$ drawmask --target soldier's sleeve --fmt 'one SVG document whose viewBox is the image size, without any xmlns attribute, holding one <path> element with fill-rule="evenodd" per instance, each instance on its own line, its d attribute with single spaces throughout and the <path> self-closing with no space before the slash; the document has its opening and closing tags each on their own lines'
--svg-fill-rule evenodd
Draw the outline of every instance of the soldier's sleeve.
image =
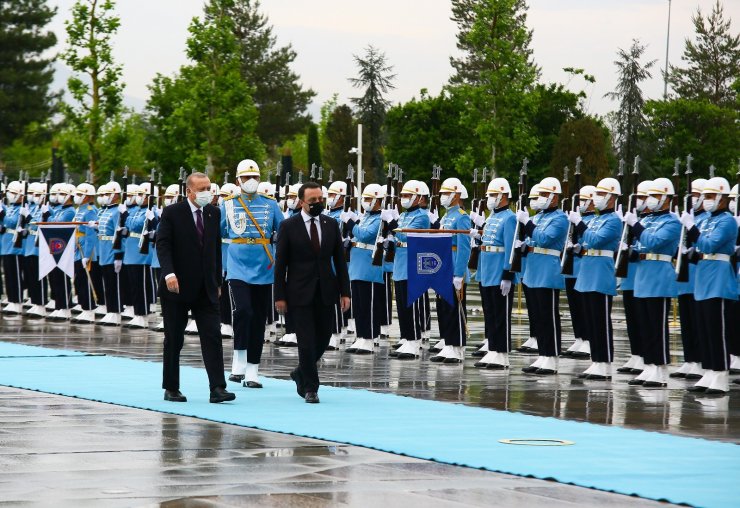
<svg viewBox="0 0 740 508">
<path fill-rule="evenodd" d="M 504 244 L 504 254 L 505 256 L 502 277 L 503 280 L 514 280 L 514 273 L 510 271 L 511 267 L 510 261 L 514 240 L 514 235 L 517 221 L 515 215 L 510 215 L 505 221 L 503 225 L 504 231 L 503 230 Z"/>
<path fill-rule="evenodd" d="M 722 218 L 717 222 L 715 229 L 701 234 L 697 242 L 697 246 L 701 252 L 710 254 L 718 252 L 722 246 L 728 243 L 732 239 L 733 246 L 736 241 L 738 232 L 736 224 L 734 220 L 730 215 Z"/>
<path fill-rule="evenodd" d="M 641 244 L 649 251 L 653 251 L 677 242 L 680 235 L 681 223 L 676 219 L 665 222 L 655 229 L 651 230 L 651 234 L 641 234 L 639 238 Z"/>
<path fill-rule="evenodd" d="M 602 249 L 613 242 L 615 238 L 619 237 L 621 233 L 621 222 L 616 216 L 606 221 L 599 230 L 595 231 L 591 229 L 587 229 L 583 236 L 583 242 L 587 244 L 589 249 Z"/>
<path fill-rule="evenodd" d="M 461 277 L 465 276 L 467 269 L 471 251 L 471 244 L 468 234 L 457 233 L 457 253 L 454 273 L 456 277 Z M 471 229 L 472 222 L 469 215 L 463 213 L 456 222 L 456 229 L 463 229 L 467 231 Z"/>
</svg>

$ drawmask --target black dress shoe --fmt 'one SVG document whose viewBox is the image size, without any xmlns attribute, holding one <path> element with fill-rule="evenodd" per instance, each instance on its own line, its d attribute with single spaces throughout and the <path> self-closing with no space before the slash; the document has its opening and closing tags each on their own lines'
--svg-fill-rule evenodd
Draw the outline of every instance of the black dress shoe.
<svg viewBox="0 0 740 508">
<path fill-rule="evenodd" d="M 737 384 L 740 385 L 740 379 L 736 379 L 732 381 L 733 384 Z"/>
<path fill-rule="evenodd" d="M 729 368 L 729 374 L 732 375 L 736 375 L 740 374 L 740 369 L 735 369 L 731 368 L 730 370 Z"/>
<path fill-rule="evenodd" d="M 228 379 L 228 381 L 238 383 L 242 383 L 245 377 L 244 375 L 239 375 L 231 374 Z"/>
<path fill-rule="evenodd" d="M 532 366 L 529 366 L 527 367 L 522 368 L 522 372 L 527 373 L 534 373 L 540 368 Z"/>
<path fill-rule="evenodd" d="M 577 375 L 578 380 L 579 379 L 587 379 L 589 375 L 589 374 L 586 373 L 584 372 Z"/>
<path fill-rule="evenodd" d="M 165 390 L 164 399 L 165 401 L 180 402 L 187 402 L 186 397 L 178 390 Z"/>
<path fill-rule="evenodd" d="M 495 370 L 504 370 L 509 368 L 508 366 L 499 364 L 491 363 L 490 363 L 486 365 L 486 369 Z"/>
<path fill-rule="evenodd" d="M 588 374 L 585 378 L 585 379 L 590 380 L 598 380 L 603 381 L 612 380 L 611 376 L 607 376 L 598 374 Z"/>
<path fill-rule="evenodd" d="M 667 385 L 668 384 L 656 381 L 646 381 L 643 383 L 643 387 L 653 388 L 666 387 Z"/>
<path fill-rule="evenodd" d="M 228 392 L 225 388 L 217 387 L 212 389 L 210 395 L 210 403 L 219 403 L 224 402 L 231 401 L 235 400 L 235 394 Z"/>
<path fill-rule="evenodd" d="M 520 347 L 516 349 L 518 352 L 525 353 L 529 354 L 536 353 L 538 350 L 534 348 L 521 346 L 522 347 Z"/>
<path fill-rule="evenodd" d="M 290 372 L 290 376 L 292 380 L 296 383 L 296 387 L 298 395 L 302 398 L 305 398 L 306 393 L 303 387 L 303 382 L 302 377 L 299 372 L 295 371 L 295 370 Z"/>
<path fill-rule="evenodd" d="M 436 363 L 440 363 L 444 362 L 444 361 L 446 357 L 445 357 L 437 355 L 430 358 L 430 361 Z"/>
<path fill-rule="evenodd" d="M 388 355 L 390 356 L 388 357 L 394 358 L 398 357 L 399 354 L 397 350 L 391 350 Z"/>
<path fill-rule="evenodd" d="M 487 353 L 489 351 L 481 350 L 475 350 L 477 351 L 473 352 L 471 356 L 476 357 L 484 357 Z"/>
<path fill-rule="evenodd" d="M 616 369 L 617 372 L 620 373 L 631 373 L 633 372 L 633 368 L 624 366 Z"/>
<path fill-rule="evenodd" d="M 701 379 L 703 376 L 699 374 L 694 373 L 690 373 L 685 375 L 685 379 L 693 380 L 696 379 Z"/>
<path fill-rule="evenodd" d="M 261 383 L 254 381 L 246 381 L 243 383 L 243 387 L 250 388 L 255 388 L 260 389 L 258 388 L 263 388 L 263 385 Z"/>
<path fill-rule="evenodd" d="M 687 374 L 686 373 L 678 372 L 673 372 L 669 374 L 670 379 L 671 378 L 686 378 Z"/>
<path fill-rule="evenodd" d="M 591 354 L 583 352 L 575 351 L 571 353 L 570 357 L 576 359 L 589 359 Z"/>
<path fill-rule="evenodd" d="M 442 363 L 447 364 L 460 364 L 464 362 L 460 359 L 455 357 L 449 357 L 443 359 Z"/>
<path fill-rule="evenodd" d="M 534 373 L 538 375 L 553 375 L 557 374 L 557 371 L 552 369 L 548 369 L 538 368 Z"/>
<path fill-rule="evenodd" d="M 357 348 L 351 347 L 347 348 L 344 350 L 348 353 L 355 353 L 357 352 Z"/>
<path fill-rule="evenodd" d="M 352 351 L 351 352 L 355 354 L 362 355 L 370 355 L 374 353 L 374 351 L 372 351 L 364 349 L 359 349 L 359 348 Z"/>
<path fill-rule="evenodd" d="M 642 380 L 636 378 L 628 381 L 628 385 L 635 386 L 640 386 L 644 384 L 645 382 L 646 381 Z"/>
<path fill-rule="evenodd" d="M 318 396 L 317 392 L 307 392 L 305 396 L 305 402 L 308 403 L 317 404 L 320 402 Z"/>
<path fill-rule="evenodd" d="M 703 386 L 694 385 L 694 386 L 689 387 L 688 386 L 687 391 L 697 393 L 703 393 L 707 391 L 707 387 Z"/>
<path fill-rule="evenodd" d="M 643 372 L 643 369 L 633 368 L 631 368 L 630 372 L 633 374 L 639 375 L 640 374 Z"/>
<path fill-rule="evenodd" d="M 391 346 L 391 348 L 395 350 L 400 348 L 403 344 L 401 343 L 396 343 Z"/>
<path fill-rule="evenodd" d="M 326 351 L 334 351 L 339 350 L 339 348 L 331 345 L 329 345 L 326 347 Z"/>
<path fill-rule="evenodd" d="M 703 393 L 706 395 L 725 395 L 729 392 L 726 392 L 722 390 L 711 388 L 707 388 L 705 392 Z"/>
<path fill-rule="evenodd" d="M 573 351 L 570 351 L 566 350 L 560 354 L 560 357 L 565 358 L 569 358 L 573 356 Z"/>
<path fill-rule="evenodd" d="M 484 362 L 479 361 L 474 363 L 474 367 L 479 368 L 487 368 L 488 363 L 484 363 Z"/>
</svg>

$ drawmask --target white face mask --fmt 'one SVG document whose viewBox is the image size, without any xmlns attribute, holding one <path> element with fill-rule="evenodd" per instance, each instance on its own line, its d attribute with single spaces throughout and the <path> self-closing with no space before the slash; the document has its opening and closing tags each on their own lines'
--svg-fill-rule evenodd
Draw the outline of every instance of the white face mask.
<svg viewBox="0 0 740 508">
<path fill-rule="evenodd" d="M 137 195 L 134 200 L 135 204 L 139 206 L 143 205 L 143 204 L 145 200 L 145 195 Z"/>
<path fill-rule="evenodd" d="M 736 215 L 737 211 L 737 198 L 729 202 L 729 211 L 734 215 Z"/>
<path fill-rule="evenodd" d="M 58 194 L 54 193 L 49 195 L 49 202 L 52 204 L 57 204 L 58 202 Z"/>
<path fill-rule="evenodd" d="M 660 199 L 653 196 L 649 196 L 646 201 L 646 205 L 649 210 L 654 211 L 659 210 L 665 201 L 665 196 L 661 196 Z"/>
<path fill-rule="evenodd" d="M 585 213 L 587 212 L 591 202 L 590 198 L 585 200 L 581 200 L 579 203 L 579 212 L 581 213 Z"/>
<path fill-rule="evenodd" d="M 329 209 L 332 209 L 336 207 L 341 197 L 340 195 L 334 195 L 328 199 L 327 204 Z"/>
<path fill-rule="evenodd" d="M 164 206 L 168 206 L 174 203 L 175 198 L 171 197 L 166 197 L 168 198 L 164 198 Z"/>
<path fill-rule="evenodd" d="M 12 192 L 7 192 L 6 196 L 8 201 L 10 204 L 14 203 L 18 196 L 16 193 Z"/>
<path fill-rule="evenodd" d="M 640 212 L 644 211 L 646 207 L 646 203 L 644 198 L 636 198 L 635 204 L 636 208 L 637 211 Z"/>
<path fill-rule="evenodd" d="M 607 207 L 609 200 L 609 196 L 599 196 L 597 195 L 594 199 L 594 205 L 597 210 L 602 211 Z"/>
<path fill-rule="evenodd" d="M 374 199 L 369 202 L 362 201 L 362 207 L 365 212 L 369 212 L 372 211 L 372 210 L 375 205 L 375 199 Z"/>
<path fill-rule="evenodd" d="M 546 196 L 541 196 L 537 198 L 535 207 L 533 207 L 537 210 L 545 210 L 549 208 L 551 201 L 552 203 L 553 196 L 552 195 L 545 197 Z"/>
<path fill-rule="evenodd" d="M 219 207 L 223 204 L 223 197 L 219 197 L 217 203 Z"/>
<path fill-rule="evenodd" d="M 134 205 L 135 204 L 136 198 L 133 196 L 129 196 L 125 201 L 126 206 L 130 207 Z"/>
<path fill-rule="evenodd" d="M 205 191 L 202 191 L 195 193 L 195 202 L 198 206 L 202 208 L 210 203 L 212 199 L 212 195 L 209 190 Z"/>
<path fill-rule="evenodd" d="M 112 199 L 112 196 L 108 195 L 106 196 L 100 196 L 98 199 L 99 204 L 102 206 L 107 206 L 111 203 Z"/>
<path fill-rule="evenodd" d="M 442 194 L 440 197 L 440 203 L 443 207 L 448 208 L 450 207 L 453 200 L 453 194 Z"/>
<path fill-rule="evenodd" d="M 714 212 L 717 208 L 719 203 L 719 200 L 711 199 L 704 199 L 703 202 L 703 206 L 704 210 L 710 213 Z"/>
<path fill-rule="evenodd" d="M 498 194 L 492 197 L 489 196 L 486 203 L 487 209 L 492 211 L 498 208 L 501 202 L 503 196 L 500 194 Z"/>
<path fill-rule="evenodd" d="M 80 195 L 75 195 L 73 199 L 74 199 L 74 204 L 79 206 L 80 205 L 81 205 L 84 198 L 84 196 Z"/>
<path fill-rule="evenodd" d="M 693 198 L 692 207 L 695 212 L 698 211 L 703 208 L 702 207 L 703 202 L 704 198 L 703 195 L 698 196 L 700 197 L 695 197 Z"/>
<path fill-rule="evenodd" d="M 291 210 L 295 210 L 297 205 L 297 199 L 293 198 L 288 198 L 286 201 L 287 208 Z"/>
<path fill-rule="evenodd" d="M 406 209 L 410 208 L 413 204 L 414 199 L 413 197 L 409 198 L 408 197 L 406 198 L 401 198 L 401 206 Z"/>
<path fill-rule="evenodd" d="M 244 192 L 248 194 L 252 194 L 256 193 L 259 185 L 259 181 L 254 178 L 250 178 L 250 179 L 240 184 L 241 188 Z"/>
</svg>

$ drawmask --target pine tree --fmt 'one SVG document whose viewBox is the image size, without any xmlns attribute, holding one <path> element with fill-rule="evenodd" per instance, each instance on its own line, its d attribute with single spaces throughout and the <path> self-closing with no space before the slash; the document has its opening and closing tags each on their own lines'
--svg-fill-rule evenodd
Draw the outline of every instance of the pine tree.
<svg viewBox="0 0 740 508">
<path fill-rule="evenodd" d="M 0 2 L 0 119 L 0 147 L 5 147 L 23 134 L 25 128 L 33 122 L 42 123 L 48 119 L 53 110 L 55 97 L 49 90 L 53 77 L 53 70 L 50 66 L 52 59 L 40 57 L 44 52 L 56 44 L 56 37 L 54 33 L 45 29 L 56 13 L 56 8 L 49 7 L 46 0 L 16 0 L 12 2 Z"/>
<path fill-rule="evenodd" d="M 725 20 L 722 4 L 717 0 L 709 16 L 705 18 L 699 8 L 692 18 L 697 38 L 696 42 L 686 39 L 684 52 L 682 58 L 686 66 L 685 68 L 670 66 L 669 82 L 678 96 L 685 99 L 705 99 L 716 105 L 733 105 L 736 95 L 732 87 L 733 83 L 740 78 L 740 34 L 732 35 L 730 18 Z"/>
<path fill-rule="evenodd" d="M 333 169 L 335 173 L 343 175 L 348 165 L 355 163 L 355 156 L 348 151 L 356 144 L 355 133 L 356 126 L 351 108 L 348 105 L 344 104 L 335 108 L 329 116 L 324 134 L 322 148 L 323 160 L 327 169 Z"/>
<path fill-rule="evenodd" d="M 618 49 L 618 59 L 613 63 L 617 66 L 618 80 L 616 90 L 604 96 L 619 102 L 619 107 L 614 116 L 615 138 L 619 156 L 627 161 L 631 161 L 640 151 L 640 134 L 647 123 L 643 111 L 646 102 L 639 84 L 651 77 L 650 68 L 656 63 L 656 59 L 645 63 L 640 61 L 644 54 L 646 47 L 635 38 L 629 50 Z"/>
<path fill-rule="evenodd" d="M 252 96 L 259 113 L 258 133 L 263 143 L 273 149 L 298 133 L 304 133 L 311 121 L 306 109 L 316 94 L 312 89 L 304 89 L 300 82 L 300 77 L 290 68 L 297 56 L 291 45 L 277 46 L 277 41 L 267 17 L 261 13 L 259 0 L 211 0 L 206 9 L 207 16 L 211 17 L 223 13 L 231 18 L 234 34 L 239 46 L 242 74 L 245 80 L 253 89 Z"/>
<path fill-rule="evenodd" d="M 307 135 L 307 163 L 309 170 L 314 164 L 321 167 L 322 163 L 318 130 L 316 124 L 311 123 L 308 128 Z"/>
<path fill-rule="evenodd" d="M 384 96 L 395 87 L 392 80 L 397 76 L 391 73 L 393 66 L 389 65 L 383 52 L 370 45 L 366 48 L 364 57 L 353 55 L 359 70 L 358 78 L 350 78 L 351 84 L 356 88 L 365 89 L 363 96 L 350 99 L 356 108 L 359 120 L 364 126 L 363 138 L 367 137 L 367 145 L 369 154 L 368 181 L 379 181 L 381 171 L 384 165 L 384 160 L 382 151 L 385 140 L 383 130 L 386 112 L 391 103 Z"/>
</svg>

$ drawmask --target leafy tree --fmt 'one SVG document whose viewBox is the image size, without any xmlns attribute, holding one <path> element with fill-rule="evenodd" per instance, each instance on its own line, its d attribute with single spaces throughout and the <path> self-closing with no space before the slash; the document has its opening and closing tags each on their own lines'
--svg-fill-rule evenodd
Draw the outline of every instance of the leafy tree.
<svg viewBox="0 0 740 508">
<path fill-rule="evenodd" d="M 215 18 L 225 15 L 232 20 L 231 27 L 237 42 L 241 65 L 241 72 L 244 79 L 253 89 L 252 93 L 253 101 L 259 112 L 257 132 L 263 143 L 272 149 L 294 135 L 305 131 L 311 121 L 306 109 L 316 94 L 313 90 L 302 88 L 299 76 L 290 68 L 297 55 L 290 45 L 278 46 L 268 19 L 260 10 L 260 0 L 211 0 L 206 9 L 207 18 Z"/>
<path fill-rule="evenodd" d="M 553 148 L 553 154 L 550 166 L 550 175 L 559 178 L 563 178 L 563 168 L 568 166 L 573 176 L 577 156 L 582 158 L 581 175 L 582 185 L 589 184 L 595 185 L 599 180 L 612 174 L 609 163 L 610 137 L 608 130 L 595 119 L 591 117 L 585 117 L 570 121 L 562 125 L 558 138 Z"/>
<path fill-rule="evenodd" d="M 367 141 L 368 150 L 362 150 L 369 156 L 368 181 L 378 181 L 384 164 L 384 159 L 382 149 L 385 142 L 383 128 L 386 112 L 391 103 L 383 96 L 390 90 L 394 88 L 393 81 L 396 75 L 391 73 L 394 67 L 388 64 L 385 54 L 371 45 L 366 48 L 364 57 L 353 55 L 355 62 L 358 66 L 359 74 L 357 78 L 350 78 L 351 84 L 356 88 L 364 89 L 363 96 L 350 99 L 356 107 L 360 123 L 364 124 L 363 139 L 363 145 Z"/>
<path fill-rule="evenodd" d="M 322 143 L 322 151 L 324 164 L 327 169 L 333 169 L 335 173 L 344 175 L 344 172 L 349 164 L 355 164 L 355 156 L 349 153 L 349 149 L 356 144 L 355 133 L 356 126 L 351 108 L 347 105 L 341 105 L 334 108 L 328 117 Z"/>
<path fill-rule="evenodd" d="M 26 126 L 21 135 L 16 137 L 3 151 L 2 169 L 9 178 L 18 174 L 20 170 L 28 171 L 33 178 L 47 171 L 51 164 L 52 133 L 47 123 L 41 124 L 33 122 Z"/>
<path fill-rule="evenodd" d="M 300 134 L 287 141 L 280 147 L 279 152 L 285 155 L 291 155 L 293 164 L 293 173 L 291 177 L 292 183 L 297 183 L 298 179 L 298 172 L 303 173 L 303 182 L 307 181 L 306 176 L 309 169 L 308 160 L 308 151 L 307 134 Z"/>
<path fill-rule="evenodd" d="M 314 163 L 319 167 L 322 163 L 319 140 L 318 129 L 316 125 L 313 123 L 309 125 L 307 135 L 307 167 L 311 168 Z"/>
<path fill-rule="evenodd" d="M 75 73 L 68 81 L 68 88 L 77 105 L 64 107 L 65 115 L 75 130 L 84 136 L 89 156 L 89 166 L 95 174 L 99 174 L 100 156 L 100 140 L 107 118 L 111 118 L 121 111 L 123 84 L 120 83 L 121 67 L 114 62 L 112 51 L 112 39 L 121 24 L 119 18 L 113 14 L 115 4 L 113 0 L 77 0 L 72 8 L 72 18 L 65 23 L 68 40 L 68 47 L 62 56 L 66 63 Z"/>
<path fill-rule="evenodd" d="M 338 93 L 335 93 L 322 104 L 320 111 L 320 118 L 318 126 L 319 139 L 322 146 L 324 141 L 327 125 L 330 117 L 334 111 L 338 106 Z"/>
<path fill-rule="evenodd" d="M 15 139 L 22 136 L 26 127 L 33 122 L 45 122 L 52 112 L 55 95 L 50 93 L 49 89 L 53 79 L 53 71 L 50 58 L 43 58 L 41 55 L 56 44 L 56 36 L 45 28 L 56 13 L 56 8 L 49 7 L 46 0 L 16 0 L 12 2 L 0 2 L 0 83 L 0 148 L 7 146 Z"/>
<path fill-rule="evenodd" d="M 618 83 L 615 91 L 606 94 L 605 96 L 620 103 L 614 117 L 615 137 L 619 156 L 630 162 L 641 150 L 640 134 L 644 129 L 646 121 L 643 112 L 645 101 L 640 85 L 645 80 L 652 77 L 649 69 L 656 63 L 655 59 L 644 64 L 640 61 L 647 47 L 634 38 L 632 45 L 628 51 L 618 49 L 618 59 L 613 63 L 617 66 L 618 74 Z"/>
<path fill-rule="evenodd" d="M 722 4 L 717 0 L 709 16 L 704 18 L 699 8 L 692 18 L 697 38 L 696 42 L 686 39 L 682 60 L 687 64 L 685 68 L 670 66 L 669 81 L 678 96 L 685 99 L 705 99 L 716 105 L 731 105 L 735 101 L 736 93 L 732 88 L 732 84 L 740 75 L 740 34 L 732 34 L 730 18 L 725 20 Z"/>
</svg>

